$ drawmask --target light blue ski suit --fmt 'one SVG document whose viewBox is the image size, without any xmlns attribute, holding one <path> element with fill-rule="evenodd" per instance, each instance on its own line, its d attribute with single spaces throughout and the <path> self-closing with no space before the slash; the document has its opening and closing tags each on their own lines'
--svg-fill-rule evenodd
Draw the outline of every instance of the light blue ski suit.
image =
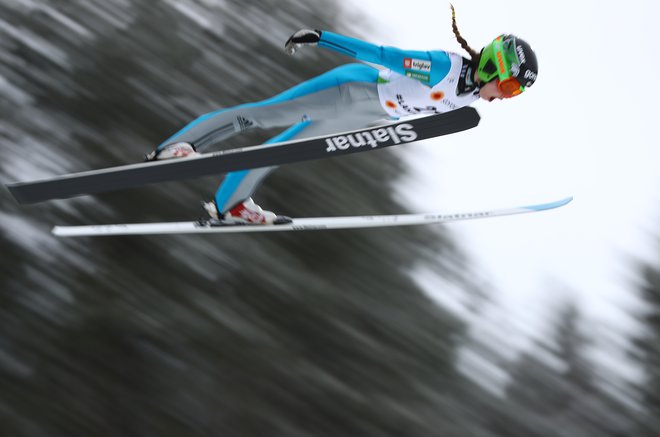
<svg viewBox="0 0 660 437">
<path fill-rule="evenodd" d="M 202 150 L 242 131 L 257 127 L 266 128 L 287 127 L 283 132 L 267 141 L 271 143 L 354 130 L 410 114 L 445 112 L 469 104 L 477 98 L 472 92 L 459 94 L 455 91 L 461 70 L 470 63 L 458 55 L 442 51 L 406 51 L 391 47 L 383 47 L 323 30 L 318 45 L 357 59 L 382 66 L 384 71 L 365 64 L 350 64 L 339 67 L 298 85 L 270 99 L 215 111 L 198 118 L 158 146 L 159 150 L 174 142 L 187 142 Z M 260 183 L 275 167 L 269 167 L 228 173 L 215 195 L 217 209 L 223 214 L 252 195 Z"/>
</svg>

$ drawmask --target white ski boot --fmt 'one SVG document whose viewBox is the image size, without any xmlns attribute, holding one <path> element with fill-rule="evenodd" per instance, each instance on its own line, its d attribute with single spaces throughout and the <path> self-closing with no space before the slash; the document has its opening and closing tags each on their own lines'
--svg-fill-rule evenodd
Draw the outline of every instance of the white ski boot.
<svg viewBox="0 0 660 437">
<path fill-rule="evenodd" d="M 291 223 L 292 221 L 289 217 L 283 216 L 279 216 L 270 211 L 265 211 L 252 200 L 252 198 L 248 198 L 244 202 L 240 203 L 223 215 L 221 219 L 215 202 L 207 202 L 203 204 L 204 209 L 206 210 L 211 218 L 211 222 L 218 222 L 223 225 L 267 225 Z"/>
<path fill-rule="evenodd" d="M 192 157 L 200 155 L 192 144 L 184 142 L 180 142 L 176 143 L 170 144 L 161 149 L 153 151 L 145 156 L 145 161 L 150 161 L 170 159 Z"/>
</svg>

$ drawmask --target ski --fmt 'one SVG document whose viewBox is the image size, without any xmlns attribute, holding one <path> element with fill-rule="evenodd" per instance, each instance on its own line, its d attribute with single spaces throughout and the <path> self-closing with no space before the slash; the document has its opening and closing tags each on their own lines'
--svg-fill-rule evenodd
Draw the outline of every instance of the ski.
<svg viewBox="0 0 660 437">
<path fill-rule="evenodd" d="M 179 234 L 270 232 L 370 228 L 435 224 L 505 216 L 543 211 L 561 207 L 572 201 L 572 196 L 558 201 L 513 208 L 488 210 L 460 213 L 439 213 L 334 217 L 304 218 L 293 219 L 292 223 L 276 225 L 237 225 L 213 226 L 205 221 L 201 221 L 130 224 L 92 225 L 90 226 L 55 226 L 52 232 L 56 235 L 62 237 L 107 236 L 134 235 Z"/>
<path fill-rule="evenodd" d="M 247 147 L 209 153 L 194 157 L 134 164 L 70 174 L 36 181 L 14 183 L 7 186 L 18 203 L 24 204 L 132 188 L 148 184 L 192 178 L 229 172 L 339 156 L 399 145 L 464 131 L 478 125 L 480 117 L 475 108 L 466 107 L 450 112 L 353 131 L 306 139 Z"/>
</svg>

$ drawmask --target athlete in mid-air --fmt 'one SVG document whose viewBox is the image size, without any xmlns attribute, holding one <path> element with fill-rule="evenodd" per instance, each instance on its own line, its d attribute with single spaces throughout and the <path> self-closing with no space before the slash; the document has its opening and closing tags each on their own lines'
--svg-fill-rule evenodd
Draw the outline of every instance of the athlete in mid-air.
<svg viewBox="0 0 660 437">
<path fill-rule="evenodd" d="M 301 46 L 317 46 L 333 50 L 356 59 L 385 67 L 381 70 L 363 63 L 344 65 L 298 85 L 270 99 L 215 111 L 199 117 L 160 145 L 145 159 L 158 160 L 191 156 L 206 148 L 247 129 L 284 127 L 288 128 L 266 143 L 271 143 L 348 131 L 383 123 L 406 116 L 447 112 L 469 105 L 480 98 L 489 101 L 517 96 L 534 83 L 538 74 L 537 58 L 528 43 L 514 35 L 500 35 L 478 52 L 472 49 L 458 31 L 454 10 L 452 6 L 452 27 L 457 40 L 470 56 L 470 60 L 455 53 L 443 51 L 413 51 L 375 45 L 327 31 L 301 29 L 294 33 L 285 44 L 286 53 L 293 54 Z M 269 167 L 228 173 L 212 201 L 203 204 L 211 218 L 223 224 L 272 224 L 287 223 L 291 219 L 263 210 L 250 198 L 260 183 L 275 167 Z"/>
</svg>

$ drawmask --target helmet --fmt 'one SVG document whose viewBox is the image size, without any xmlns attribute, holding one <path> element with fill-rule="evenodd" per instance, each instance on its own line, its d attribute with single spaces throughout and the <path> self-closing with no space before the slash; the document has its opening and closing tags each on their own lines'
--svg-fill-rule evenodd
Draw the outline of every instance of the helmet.
<svg viewBox="0 0 660 437">
<path fill-rule="evenodd" d="M 514 35 L 503 34 L 496 38 L 482 50 L 477 71 L 478 77 L 483 84 L 498 78 L 498 87 L 505 97 L 512 97 L 521 93 L 536 81 L 538 72 L 538 67 L 536 55 L 527 42 Z"/>
</svg>

